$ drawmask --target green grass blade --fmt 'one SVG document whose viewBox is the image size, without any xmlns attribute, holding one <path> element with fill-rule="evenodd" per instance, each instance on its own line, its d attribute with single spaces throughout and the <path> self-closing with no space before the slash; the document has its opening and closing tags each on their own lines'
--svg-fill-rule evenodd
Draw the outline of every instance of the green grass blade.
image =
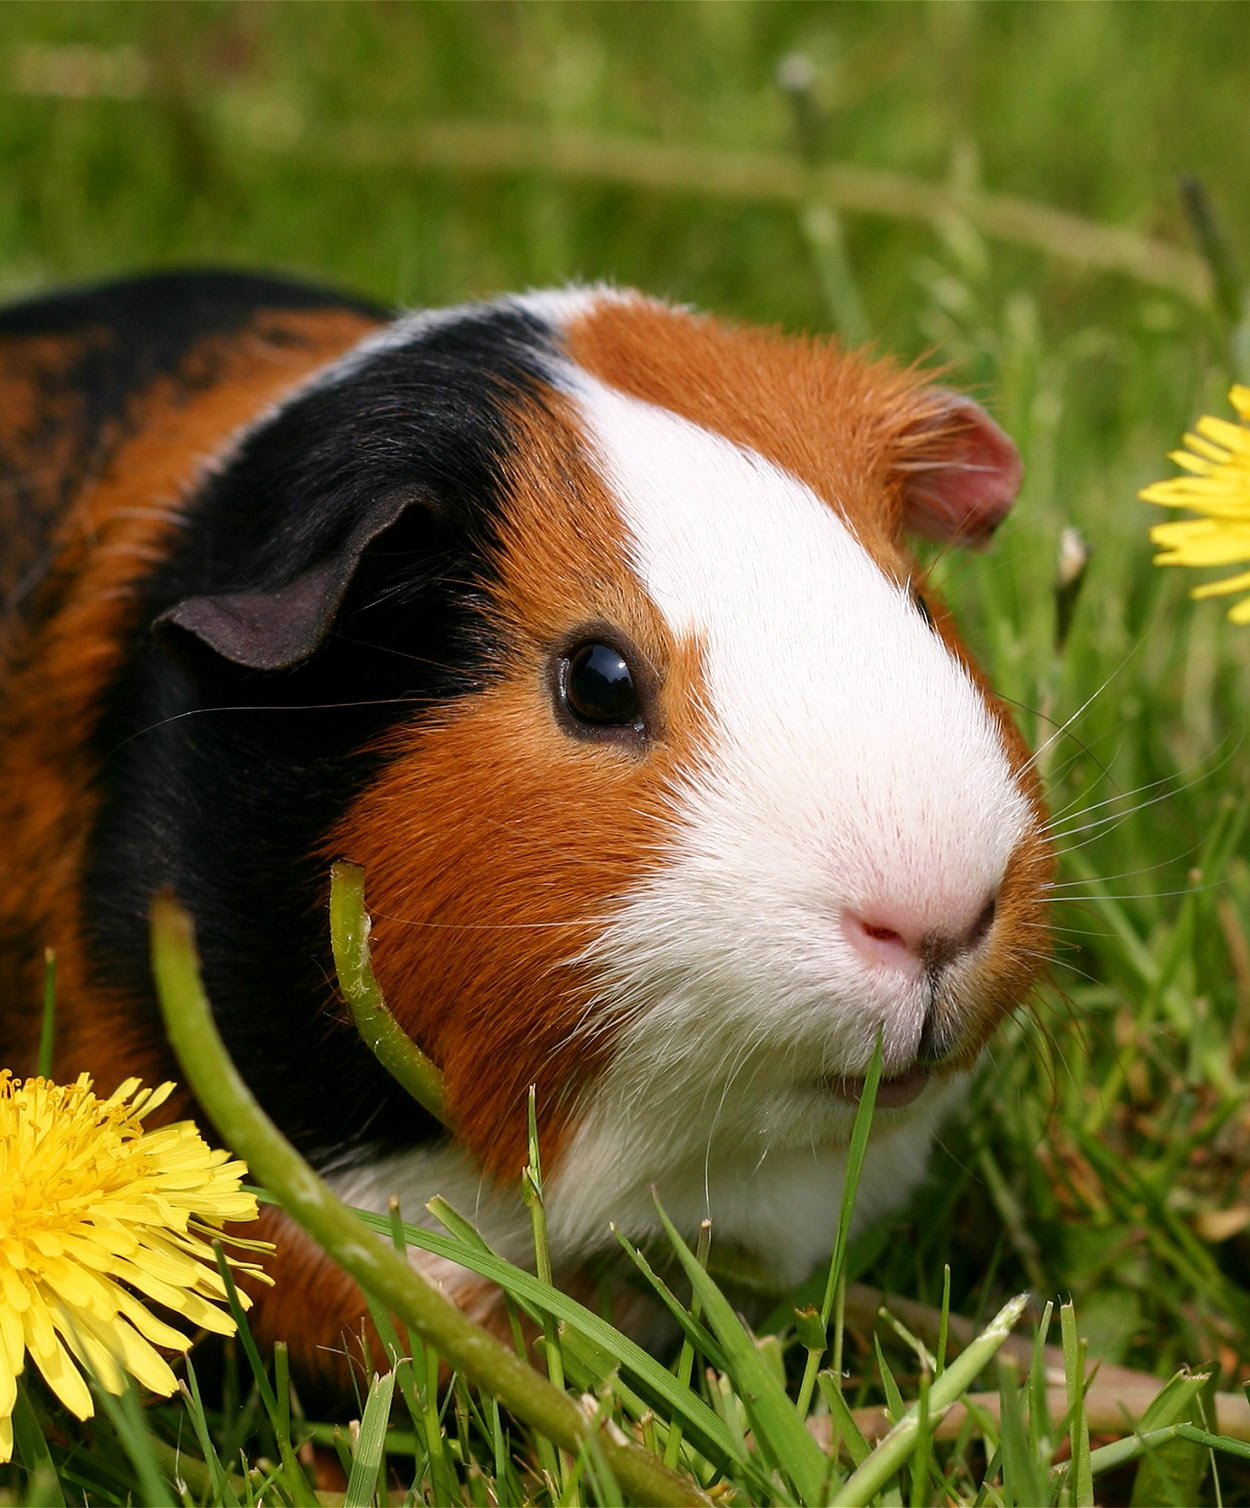
<svg viewBox="0 0 1250 1508">
<path fill-rule="evenodd" d="M 395 1373 L 391 1371 L 374 1378 L 369 1390 L 354 1449 L 351 1472 L 342 1508 L 369 1508 L 374 1501 L 384 1501 L 384 1483 L 380 1479 L 384 1458 L 384 1444 L 395 1386 Z"/>
<path fill-rule="evenodd" d="M 841 1391 L 841 1380 L 834 1372 L 822 1371 L 818 1376 L 818 1385 L 831 1413 L 833 1428 L 831 1453 L 836 1460 L 838 1441 L 846 1448 L 854 1466 L 860 1466 L 873 1449 L 863 1435 Z"/>
<path fill-rule="evenodd" d="M 1140 1432 L 1148 1433 L 1177 1422 L 1191 1422 L 1199 1412 L 1199 1403 L 1203 1390 L 1211 1380 L 1212 1372 L 1208 1370 L 1199 1372 L 1181 1371 L 1171 1378 L 1143 1413 L 1137 1425 Z M 1182 1415 L 1188 1416 L 1182 1421 Z"/>
<path fill-rule="evenodd" d="M 135 1387 L 129 1383 L 120 1397 L 114 1396 L 92 1378 L 92 1388 L 95 1398 L 113 1426 L 135 1472 L 142 1502 L 155 1505 L 176 1502 L 176 1494 L 172 1485 L 165 1478 L 148 1432 L 147 1423 Z"/>
<path fill-rule="evenodd" d="M 197 1376 L 189 1357 L 185 1363 L 187 1376 L 182 1386 L 193 1428 L 211 1478 L 214 1503 L 223 1505 L 227 1508 L 238 1508 L 239 1500 L 214 1443 L 202 1401 Z"/>
<path fill-rule="evenodd" d="M 1074 1508 L 1092 1508 L 1093 1496 L 1088 1425 L 1084 1405 L 1085 1379 L 1085 1346 L 1077 1331 L 1074 1306 L 1069 1301 L 1060 1307 L 1061 1333 L 1069 1406 L 1069 1430 L 1070 1456 L 1069 1479 L 1071 1498 Z"/>
<path fill-rule="evenodd" d="M 53 1074 L 55 1039 L 57 968 L 56 954 L 50 947 L 44 950 L 44 972 L 41 1023 L 37 1055 L 36 1072 L 40 1077 L 51 1078 Z"/>
<path fill-rule="evenodd" d="M 881 1346 L 879 1336 L 874 1333 L 873 1338 L 874 1352 L 879 1374 L 886 1399 L 887 1408 L 892 1419 L 896 1424 L 906 1412 L 906 1407 L 892 1370 L 889 1366 Z"/>
<path fill-rule="evenodd" d="M 833 1311 L 835 1298 L 844 1279 L 845 1258 L 850 1239 L 856 1194 L 871 1131 L 872 1117 L 882 1070 L 883 1051 L 881 1037 L 878 1033 L 854 1120 L 847 1154 L 837 1230 L 820 1308 L 821 1322 L 827 1326 Z M 800 1419 L 805 1420 L 809 1411 L 817 1373 L 820 1367 L 821 1353 L 809 1350 L 795 1408 Z M 840 1366 L 840 1358 L 835 1358 L 835 1367 Z"/>
<path fill-rule="evenodd" d="M 598 1368 L 597 1383 L 605 1382 L 612 1366 L 622 1366 L 647 1394 L 680 1419 L 699 1451 L 723 1466 L 745 1458 L 734 1449 L 732 1439 L 721 1421 L 696 1393 L 678 1383 L 670 1370 L 609 1323 L 560 1290 L 543 1285 L 534 1274 L 511 1264 L 491 1251 L 476 1232 L 473 1244 L 405 1223 L 405 1238 L 410 1244 L 458 1263 L 495 1283 L 537 1317 L 545 1311 L 581 1334 L 594 1347 L 577 1352 L 588 1363 L 597 1355 L 607 1361 Z M 363 1223 L 382 1233 L 390 1231 L 387 1218 L 368 1211 L 353 1211 Z M 566 1336 L 565 1349 L 570 1351 L 573 1341 Z"/>
<path fill-rule="evenodd" d="M 29 1473 L 23 1501 L 33 1508 L 64 1508 L 65 1501 L 55 1463 L 21 1378 L 17 1382 L 17 1393 L 12 1415 L 12 1423 L 15 1457 Z"/>
<path fill-rule="evenodd" d="M 170 1040 L 193 1091 L 214 1121 L 231 1127 L 233 1145 L 263 1184 L 281 1195 L 284 1207 L 362 1287 L 392 1309 L 408 1329 L 435 1345 L 448 1362 L 558 1445 L 576 1453 L 588 1424 L 577 1405 L 443 1296 L 385 1242 L 371 1236 L 266 1117 L 224 1049 L 203 988 L 190 918 L 167 893 L 153 901 L 152 958 L 157 991 Z M 633 1497 L 659 1504 L 707 1503 L 701 1489 L 665 1468 L 662 1462 L 629 1441 L 606 1440 L 603 1444 L 617 1478 Z"/>
<path fill-rule="evenodd" d="M 257 1389 L 268 1417 L 283 1467 L 283 1482 L 286 1490 L 300 1508 L 316 1508 L 316 1494 L 295 1454 L 289 1434 L 289 1397 L 285 1407 L 280 1406 L 255 1342 L 221 1243 L 215 1239 L 213 1248 L 239 1338 L 249 1362 Z"/>
<path fill-rule="evenodd" d="M 1135 1508 L 1162 1502 L 1184 1505 L 1199 1501 L 1209 1459 L 1208 1451 L 1201 1445 L 1181 1436 L 1150 1451 L 1142 1461 L 1135 1478 L 1131 1501 Z M 1211 1381 L 1212 1372 L 1180 1372 L 1171 1379 L 1147 1408 L 1136 1425 L 1135 1436 L 1145 1438 L 1180 1422 L 1191 1423 L 1199 1416 L 1203 1391 Z M 1093 1460 L 1095 1475 L 1098 1468 Z"/>
<path fill-rule="evenodd" d="M 1000 1360 L 998 1370 L 1000 1412 L 999 1419 L 999 1437 L 1004 1490 L 1012 1501 L 1023 1504 L 1044 1504 L 1049 1500 L 1044 1470 L 1040 1469 L 1025 1425 L 1018 1377 L 1015 1368 Z"/>
<path fill-rule="evenodd" d="M 656 1209 L 675 1252 L 702 1305 L 710 1325 L 725 1354 L 727 1368 L 744 1403 L 761 1452 L 793 1486 L 803 1504 L 819 1504 L 823 1500 L 827 1470 L 825 1456 L 806 1429 L 782 1387 L 777 1382 L 754 1342 L 713 1280 L 701 1266 L 656 1199 Z"/>
<path fill-rule="evenodd" d="M 918 1424 L 915 1447 L 911 1463 L 911 1477 L 910 1508 L 925 1508 L 930 1496 L 933 1456 L 933 1440 L 929 1414 L 931 1380 L 928 1372 L 922 1372 L 919 1381 L 919 1394 L 917 1404 Z"/>
<path fill-rule="evenodd" d="M 683 1306 L 671 1288 L 653 1268 L 645 1253 L 628 1240 L 620 1230 L 614 1227 L 613 1232 L 619 1244 L 680 1328 L 684 1336 L 702 1355 L 707 1363 L 723 1371 L 727 1365 L 725 1356 L 715 1337 L 700 1320 L 693 1302 L 690 1309 Z M 694 1298 L 701 1308 L 696 1291 Z"/>
</svg>

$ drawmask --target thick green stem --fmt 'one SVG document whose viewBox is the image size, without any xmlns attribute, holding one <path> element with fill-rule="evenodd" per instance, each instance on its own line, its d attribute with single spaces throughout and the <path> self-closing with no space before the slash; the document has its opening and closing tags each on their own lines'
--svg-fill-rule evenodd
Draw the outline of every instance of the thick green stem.
<svg viewBox="0 0 1250 1508">
<path fill-rule="evenodd" d="M 577 1404 L 441 1295 L 383 1241 L 372 1236 L 349 1209 L 340 1202 L 263 1113 L 231 1061 L 217 1031 L 201 981 L 192 921 L 170 894 L 157 896 L 152 907 L 153 968 L 168 1035 L 192 1090 L 236 1153 L 246 1160 L 254 1176 L 278 1196 L 287 1212 L 366 1290 L 431 1345 L 454 1368 L 555 1444 L 575 1454 L 592 1433 L 591 1421 Z M 639 1502 L 664 1505 L 708 1504 L 705 1494 L 641 1447 L 612 1437 L 611 1426 L 598 1430 L 596 1442 L 621 1486 Z"/>
<path fill-rule="evenodd" d="M 363 1040 L 391 1075 L 446 1128 L 452 1129 L 446 1110 L 443 1081 L 440 1070 L 412 1040 L 395 1019 L 386 1004 L 372 969 L 369 941 L 371 922 L 364 905 L 364 870 L 356 865 L 339 861 L 331 869 L 330 908 L 331 944 L 340 988 Z"/>
<path fill-rule="evenodd" d="M 909 1409 L 845 1482 L 831 1502 L 844 1508 L 857 1508 L 868 1503 L 906 1463 L 911 1455 L 921 1428 L 920 1409 L 918 1404 Z M 1006 1340 L 1025 1307 L 1028 1295 L 1023 1293 L 1009 1302 L 974 1342 L 933 1383 L 928 1393 L 927 1412 L 930 1421 L 938 1420 L 961 1396 Z"/>
</svg>

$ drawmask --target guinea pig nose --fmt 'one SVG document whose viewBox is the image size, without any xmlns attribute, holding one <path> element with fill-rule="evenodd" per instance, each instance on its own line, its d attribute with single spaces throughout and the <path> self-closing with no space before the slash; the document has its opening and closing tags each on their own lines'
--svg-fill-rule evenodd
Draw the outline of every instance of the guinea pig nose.
<svg viewBox="0 0 1250 1508">
<path fill-rule="evenodd" d="M 991 931 L 996 913 L 996 895 L 991 895 L 972 915 L 971 920 L 944 920 L 946 924 L 934 925 L 932 915 L 910 914 L 903 908 L 880 905 L 855 910 L 846 907 L 841 914 L 842 929 L 848 941 L 866 961 L 907 973 L 937 972 L 978 946 Z"/>
<path fill-rule="evenodd" d="M 927 966 L 924 955 L 925 935 L 921 929 L 908 924 L 906 918 L 882 906 L 863 909 L 863 914 L 846 907 L 841 914 L 842 931 L 854 949 L 866 962 L 908 974 L 918 974 Z"/>
</svg>

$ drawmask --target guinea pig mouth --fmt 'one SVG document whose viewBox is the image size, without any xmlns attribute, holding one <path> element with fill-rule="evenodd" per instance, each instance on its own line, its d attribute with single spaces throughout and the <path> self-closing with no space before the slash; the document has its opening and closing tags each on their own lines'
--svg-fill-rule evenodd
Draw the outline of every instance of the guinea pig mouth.
<svg viewBox="0 0 1250 1508">
<path fill-rule="evenodd" d="M 875 1109 L 897 1109 L 910 1105 L 923 1091 L 931 1078 L 931 1069 L 922 1065 L 917 1065 L 900 1075 L 880 1079 L 876 1095 Z M 835 1096 L 858 1105 L 866 1080 L 862 1077 L 832 1077 L 827 1082 Z"/>
</svg>

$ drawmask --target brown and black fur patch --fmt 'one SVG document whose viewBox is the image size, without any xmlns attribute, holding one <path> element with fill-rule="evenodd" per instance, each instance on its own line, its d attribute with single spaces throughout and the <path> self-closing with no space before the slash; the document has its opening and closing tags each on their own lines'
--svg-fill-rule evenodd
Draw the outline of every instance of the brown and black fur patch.
<svg viewBox="0 0 1250 1508">
<path fill-rule="evenodd" d="M 26 1068 L 35 1036 L 39 950 L 56 947 L 67 997 L 57 1041 L 58 1075 L 90 1069 L 105 1089 L 129 1073 L 170 1076 L 147 965 L 147 909 L 152 892 L 168 884 L 197 917 L 206 980 L 226 1041 L 267 1109 L 305 1151 L 324 1164 L 421 1143 L 440 1131 L 385 1075 L 340 1016 L 327 947 L 325 837 L 390 757 L 380 740 L 498 678 L 507 626 L 490 608 L 504 483 L 526 438 L 513 425 L 518 408 L 537 402 L 552 355 L 547 329 L 515 309 L 477 311 L 366 355 L 346 381 L 316 381 L 265 417 L 273 403 L 379 324 L 351 307 L 261 310 L 190 343 L 102 422 L 99 456 L 54 527 L 42 612 L 22 621 L 24 640 L 4 677 L 0 905 L 11 998 L 30 1002 L 4 1022 L 6 1059 Z M 313 614 L 294 639 L 310 647 L 292 658 L 217 630 L 239 606 L 269 614 L 262 633 L 287 634 L 291 615 Z M 327 569 L 367 538 L 347 570 Z M 334 602 L 316 605 L 334 577 Z"/>
<path fill-rule="evenodd" d="M 85 896 L 82 879 L 89 837 L 106 787 L 93 744 L 104 702 L 138 624 L 142 583 L 176 538 L 200 469 L 234 433 L 308 374 L 377 327 L 379 313 L 298 284 L 227 274 L 162 276 L 34 301 L 0 313 L 0 389 L 7 395 L 0 427 L 0 500 L 4 596 L 0 632 L 0 962 L 6 997 L 0 1040 L 5 1063 L 27 1071 L 37 1028 L 42 949 L 57 951 L 63 1003 L 55 1066 L 62 1077 L 89 1068 L 107 1092 L 129 1072 L 160 1074 L 166 1061 L 150 1026 L 107 1004 L 111 996 L 84 949 Z"/>
</svg>

